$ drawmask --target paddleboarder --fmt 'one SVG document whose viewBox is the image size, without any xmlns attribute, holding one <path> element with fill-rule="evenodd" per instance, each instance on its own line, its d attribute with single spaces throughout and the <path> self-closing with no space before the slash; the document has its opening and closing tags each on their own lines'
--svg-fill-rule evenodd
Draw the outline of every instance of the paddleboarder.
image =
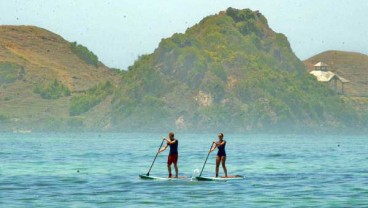
<svg viewBox="0 0 368 208">
<path fill-rule="evenodd" d="M 216 177 L 218 177 L 219 168 L 220 162 L 221 162 L 224 172 L 226 178 L 227 176 L 227 169 L 225 164 L 226 160 L 226 150 L 225 152 L 226 141 L 224 140 L 223 139 L 224 136 L 223 133 L 219 133 L 218 136 L 219 140 L 212 143 L 214 144 L 212 147 L 209 152 L 210 153 L 216 149 L 217 146 L 218 150 L 218 151 L 216 159 Z"/>
<path fill-rule="evenodd" d="M 177 179 L 178 175 L 178 168 L 177 164 L 178 158 L 178 140 L 174 138 L 174 134 L 175 133 L 171 132 L 169 134 L 169 139 L 168 139 L 164 137 L 163 140 L 166 140 L 167 143 L 166 144 L 162 149 L 160 149 L 158 153 L 160 153 L 166 150 L 169 145 L 170 147 L 170 151 L 168 157 L 167 165 L 169 176 L 170 179 L 172 177 L 171 166 L 173 164 L 174 164 L 175 172 L 175 176 Z"/>
</svg>

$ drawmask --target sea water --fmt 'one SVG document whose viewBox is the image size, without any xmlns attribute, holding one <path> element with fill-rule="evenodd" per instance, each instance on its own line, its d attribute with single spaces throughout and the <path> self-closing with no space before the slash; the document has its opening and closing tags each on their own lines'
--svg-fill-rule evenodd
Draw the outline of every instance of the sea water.
<svg viewBox="0 0 368 208">
<path fill-rule="evenodd" d="M 188 176 L 189 180 L 167 181 L 153 181 L 140 179 L 137 175 L 147 173 L 165 134 L 96 133 L 62 134 L 38 133 L 24 134 L 0 133 L 0 207 L 172 207 L 176 206 L 187 207 L 368 207 L 368 136 L 334 135 L 267 135 L 225 134 L 227 157 L 226 163 L 229 175 L 239 174 L 245 176 L 244 180 L 221 182 L 206 182 L 190 180 L 194 170 L 201 170 L 212 142 L 217 139 L 217 132 L 213 134 L 176 134 L 179 144 L 179 159 L 178 163 L 180 175 Z M 166 165 L 168 150 L 159 155 L 149 175 L 167 177 L 167 169 Z M 215 173 L 216 151 L 210 154 L 202 175 L 212 177 Z M 219 175 L 223 174 L 221 166 Z"/>
</svg>

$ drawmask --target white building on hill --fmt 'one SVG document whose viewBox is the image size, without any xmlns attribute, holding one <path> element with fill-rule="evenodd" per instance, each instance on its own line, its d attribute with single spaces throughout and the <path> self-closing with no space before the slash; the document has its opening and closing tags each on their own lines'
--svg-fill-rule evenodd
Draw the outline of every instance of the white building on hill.
<svg viewBox="0 0 368 208">
<path fill-rule="evenodd" d="M 323 82 L 325 83 L 332 89 L 339 94 L 344 94 L 344 85 L 345 83 L 349 83 L 350 81 L 340 76 L 334 72 L 330 71 L 328 71 L 328 65 L 322 62 L 318 62 L 318 63 L 314 65 L 315 69 L 309 73 L 315 76 L 319 82 Z"/>
</svg>

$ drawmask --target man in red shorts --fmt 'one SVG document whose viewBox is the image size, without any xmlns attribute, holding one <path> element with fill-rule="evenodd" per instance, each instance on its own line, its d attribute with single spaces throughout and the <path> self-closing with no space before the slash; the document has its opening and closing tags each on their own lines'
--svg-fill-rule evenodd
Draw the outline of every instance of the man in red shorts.
<svg viewBox="0 0 368 208">
<path fill-rule="evenodd" d="M 178 175 L 178 168 L 177 164 L 178 158 L 178 140 L 174 138 L 174 134 L 175 133 L 171 132 L 169 134 L 169 139 L 168 139 L 164 137 L 163 139 L 167 141 L 167 143 L 163 148 L 159 150 L 159 154 L 160 153 L 166 150 L 169 145 L 170 147 L 170 152 L 169 152 L 167 165 L 169 174 L 169 178 L 173 177 L 172 176 L 171 170 L 171 166 L 172 162 L 174 164 L 175 172 L 176 173 L 175 176 L 177 179 Z"/>
</svg>

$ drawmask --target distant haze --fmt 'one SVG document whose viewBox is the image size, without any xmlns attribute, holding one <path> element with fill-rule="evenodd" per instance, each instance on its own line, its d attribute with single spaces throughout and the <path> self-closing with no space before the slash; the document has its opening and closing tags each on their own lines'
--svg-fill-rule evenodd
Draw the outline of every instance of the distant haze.
<svg viewBox="0 0 368 208">
<path fill-rule="evenodd" d="M 152 53 L 162 38 L 170 37 L 174 33 L 183 33 L 188 28 L 197 23 L 206 16 L 215 14 L 230 7 L 241 9 L 248 8 L 259 11 L 267 17 L 271 29 L 283 33 L 287 36 L 296 55 L 303 60 L 323 51 L 332 49 L 336 50 L 353 51 L 368 54 L 368 29 L 367 25 L 368 19 L 368 0 L 323 0 L 279 0 L 275 1 L 265 0 L 205 0 L 201 1 L 195 0 L 153 0 L 120 1 L 60 0 L 51 1 L 45 0 L 19 0 L 17 1 L 0 1 L 0 25 L 33 25 L 44 28 L 60 35 L 69 41 L 76 41 L 86 46 L 96 54 L 102 62 L 111 67 L 126 69 L 142 54 Z"/>
</svg>

